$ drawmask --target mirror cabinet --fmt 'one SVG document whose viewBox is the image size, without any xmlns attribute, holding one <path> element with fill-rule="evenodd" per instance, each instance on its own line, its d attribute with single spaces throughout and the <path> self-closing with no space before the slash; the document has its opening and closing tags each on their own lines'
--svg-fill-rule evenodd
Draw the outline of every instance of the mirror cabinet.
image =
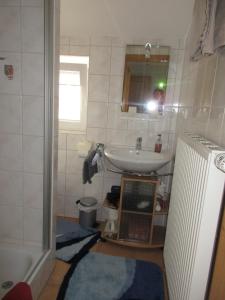
<svg viewBox="0 0 225 300">
<path fill-rule="evenodd" d="M 123 85 L 122 108 L 122 112 L 128 112 L 130 108 L 137 113 L 148 113 L 157 108 L 160 113 L 160 108 L 165 104 L 169 59 L 169 47 L 165 46 L 152 46 L 147 42 L 148 47 L 141 45 L 128 45 L 126 50 Z"/>
</svg>

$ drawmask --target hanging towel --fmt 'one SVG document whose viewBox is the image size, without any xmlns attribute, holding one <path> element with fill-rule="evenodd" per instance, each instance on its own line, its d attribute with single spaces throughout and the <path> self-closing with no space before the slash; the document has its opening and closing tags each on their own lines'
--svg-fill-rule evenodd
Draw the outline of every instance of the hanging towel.
<svg viewBox="0 0 225 300">
<path fill-rule="evenodd" d="M 191 29 L 191 41 L 190 41 L 192 48 L 192 53 L 191 59 L 194 61 L 198 61 L 202 57 L 208 55 L 212 55 L 214 52 L 214 40 L 215 20 L 216 14 L 217 0 L 196 0 L 193 13 L 193 19 Z"/>
<path fill-rule="evenodd" d="M 83 168 L 83 184 L 86 184 L 87 182 L 92 183 L 91 178 L 98 172 L 98 168 L 97 163 L 93 165 L 92 162 L 97 152 L 95 151 L 97 150 L 90 150 L 88 155 L 84 161 Z"/>
<path fill-rule="evenodd" d="M 214 41 L 214 50 L 218 49 L 220 50 L 224 49 L 225 43 L 225 1 L 223 0 L 217 0 L 217 5 L 215 22 L 215 26 Z"/>
<path fill-rule="evenodd" d="M 192 53 L 191 58 L 194 61 L 198 61 L 201 57 L 210 55 L 214 54 L 216 50 L 220 50 L 224 48 L 225 44 L 225 0 L 196 0 L 194 8 L 192 25 L 191 28 L 191 36 L 190 41 L 192 49 Z"/>
</svg>

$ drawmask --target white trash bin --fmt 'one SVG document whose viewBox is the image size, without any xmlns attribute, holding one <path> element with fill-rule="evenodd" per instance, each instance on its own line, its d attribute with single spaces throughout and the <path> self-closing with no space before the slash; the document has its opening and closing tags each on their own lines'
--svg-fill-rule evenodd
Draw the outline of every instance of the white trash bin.
<svg viewBox="0 0 225 300">
<path fill-rule="evenodd" d="M 79 214 L 79 224 L 84 227 L 92 227 L 95 225 L 96 221 L 97 205 L 97 201 L 95 198 L 91 197 L 84 197 L 75 202 L 78 204 Z"/>
</svg>

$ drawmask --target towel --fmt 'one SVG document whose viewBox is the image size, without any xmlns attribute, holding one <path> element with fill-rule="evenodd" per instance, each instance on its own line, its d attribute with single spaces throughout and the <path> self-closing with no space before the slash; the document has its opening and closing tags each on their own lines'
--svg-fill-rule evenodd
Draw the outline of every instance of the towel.
<svg viewBox="0 0 225 300">
<path fill-rule="evenodd" d="M 30 286 L 25 282 L 21 282 L 17 284 L 1 299 L 4 300 L 33 300 Z"/>
<path fill-rule="evenodd" d="M 90 150 L 88 155 L 84 161 L 83 168 L 83 184 L 90 183 L 92 183 L 91 179 L 98 171 L 98 167 L 96 162 L 96 164 L 92 164 L 92 162 L 97 152 L 96 150 Z"/>
<path fill-rule="evenodd" d="M 215 51 L 225 46 L 225 0 L 196 0 L 193 13 L 193 19 L 191 29 L 191 36 L 190 40 L 192 51 L 191 59 L 194 61 L 198 61 L 201 57 L 211 55 L 215 53 Z"/>
<path fill-rule="evenodd" d="M 217 5 L 215 22 L 215 26 L 214 43 L 214 49 L 218 49 L 220 50 L 224 49 L 225 43 L 225 1 L 223 0 L 217 0 Z"/>
<path fill-rule="evenodd" d="M 193 13 L 193 19 L 191 29 L 191 43 L 193 51 L 191 58 L 194 61 L 198 61 L 201 57 L 206 55 L 210 55 L 214 53 L 214 37 L 215 19 L 217 0 L 196 0 Z"/>
</svg>

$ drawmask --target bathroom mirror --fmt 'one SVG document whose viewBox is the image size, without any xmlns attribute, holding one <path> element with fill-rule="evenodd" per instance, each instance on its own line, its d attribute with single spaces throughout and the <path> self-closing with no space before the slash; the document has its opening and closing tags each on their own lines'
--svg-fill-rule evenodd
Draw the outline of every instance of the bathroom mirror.
<svg viewBox="0 0 225 300">
<path fill-rule="evenodd" d="M 122 106 L 122 111 L 125 112 L 149 113 L 155 111 L 162 112 L 166 97 L 167 78 L 168 74 L 169 60 L 169 54 L 170 48 L 166 46 L 152 45 L 149 42 L 144 45 L 127 45 L 126 50 L 123 87 Z"/>
</svg>

